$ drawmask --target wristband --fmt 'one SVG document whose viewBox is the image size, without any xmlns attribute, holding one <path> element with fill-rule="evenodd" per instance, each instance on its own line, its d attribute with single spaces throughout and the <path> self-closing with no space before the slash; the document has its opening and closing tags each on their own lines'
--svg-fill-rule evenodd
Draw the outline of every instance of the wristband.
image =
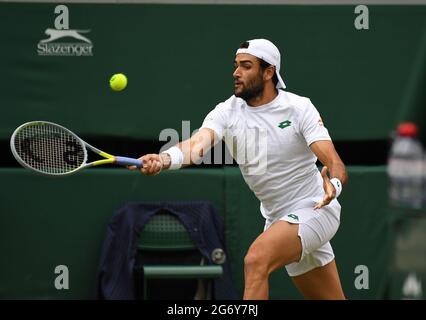
<svg viewBox="0 0 426 320">
<path fill-rule="evenodd" d="M 171 160 L 170 167 L 167 169 L 172 170 L 176 170 L 181 168 L 184 158 L 184 156 L 180 148 L 175 146 L 170 148 L 169 149 L 162 152 L 162 153 L 166 153 L 169 154 Z"/>
<path fill-rule="evenodd" d="M 334 187 L 336 191 L 335 199 L 336 198 L 341 194 L 342 189 L 342 185 L 341 181 L 337 178 L 332 178 L 330 181 Z"/>
</svg>

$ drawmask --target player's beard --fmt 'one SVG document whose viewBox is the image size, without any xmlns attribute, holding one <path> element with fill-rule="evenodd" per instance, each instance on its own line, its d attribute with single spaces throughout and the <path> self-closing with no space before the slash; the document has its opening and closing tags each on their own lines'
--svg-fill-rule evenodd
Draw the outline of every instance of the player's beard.
<svg viewBox="0 0 426 320">
<path fill-rule="evenodd" d="M 262 75 L 260 72 L 257 76 L 252 79 L 248 80 L 245 84 L 241 84 L 242 89 L 238 92 L 234 88 L 234 93 L 236 97 L 240 97 L 241 98 L 247 102 L 253 99 L 258 97 L 263 93 L 265 85 L 263 81 Z"/>
</svg>

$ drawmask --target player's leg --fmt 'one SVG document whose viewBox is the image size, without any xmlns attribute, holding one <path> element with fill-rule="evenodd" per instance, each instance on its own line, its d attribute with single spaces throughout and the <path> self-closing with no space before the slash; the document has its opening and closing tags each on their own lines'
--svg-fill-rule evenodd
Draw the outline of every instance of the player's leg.
<svg viewBox="0 0 426 320">
<path fill-rule="evenodd" d="M 298 235 L 298 230 L 299 226 L 296 224 L 292 224 L 286 221 L 277 221 L 257 238 L 250 247 L 244 261 L 245 283 L 244 299 L 268 299 L 269 295 L 269 275 L 278 268 L 293 262 L 299 261 L 302 253 L 302 246 L 301 241 Z"/>
<path fill-rule="evenodd" d="M 345 299 L 335 261 L 333 259 L 331 262 L 323 266 L 315 268 L 308 272 L 298 276 L 292 277 L 292 279 L 296 286 L 303 295 L 305 299 L 316 299 L 314 300 L 325 299 L 338 300 Z"/>
<path fill-rule="evenodd" d="M 299 234 L 303 248 L 303 255 L 300 261 L 286 265 L 287 272 L 292 278 L 295 284 L 306 299 L 344 299 L 344 296 L 337 270 L 336 265 L 334 261 L 335 257 L 330 241 L 338 229 L 340 222 L 340 206 L 337 201 L 318 210 L 314 210 L 311 208 L 302 208 L 281 219 L 287 219 L 291 217 L 298 217 L 299 225 Z"/>
</svg>

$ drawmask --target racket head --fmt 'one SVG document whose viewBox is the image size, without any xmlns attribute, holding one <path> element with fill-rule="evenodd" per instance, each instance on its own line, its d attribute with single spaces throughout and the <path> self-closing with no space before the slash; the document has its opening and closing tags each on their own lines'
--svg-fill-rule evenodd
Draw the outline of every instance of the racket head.
<svg viewBox="0 0 426 320">
<path fill-rule="evenodd" d="M 72 132 L 64 127 L 54 123 L 45 121 L 33 121 L 22 124 L 14 131 L 11 137 L 10 144 L 11 150 L 15 158 L 22 166 L 43 174 L 59 176 L 70 174 L 84 167 L 87 161 L 87 152 L 85 142 Z"/>
</svg>

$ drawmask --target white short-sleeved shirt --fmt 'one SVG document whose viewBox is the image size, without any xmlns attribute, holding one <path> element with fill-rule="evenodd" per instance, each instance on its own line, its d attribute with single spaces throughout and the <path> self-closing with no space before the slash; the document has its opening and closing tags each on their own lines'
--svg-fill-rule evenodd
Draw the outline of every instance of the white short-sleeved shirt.
<svg viewBox="0 0 426 320">
<path fill-rule="evenodd" d="M 290 210 L 314 205 L 323 198 L 324 191 L 322 178 L 316 164 L 317 159 L 308 146 L 314 142 L 321 140 L 331 140 L 329 133 L 325 127 L 317 110 L 309 99 L 279 89 L 277 97 L 269 103 L 258 107 L 250 107 L 243 99 L 233 96 L 219 104 L 207 115 L 201 127 L 213 129 L 217 135 L 224 140 L 230 152 L 239 165 L 243 176 L 247 184 L 261 202 L 260 211 L 265 218 L 274 220 L 286 214 Z"/>
</svg>

